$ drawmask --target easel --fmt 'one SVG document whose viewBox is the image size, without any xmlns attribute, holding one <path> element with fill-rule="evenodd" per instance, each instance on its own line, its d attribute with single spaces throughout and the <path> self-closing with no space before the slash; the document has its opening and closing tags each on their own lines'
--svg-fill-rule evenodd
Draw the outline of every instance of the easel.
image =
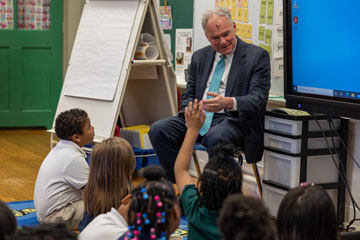
<svg viewBox="0 0 360 240">
<path fill-rule="evenodd" d="M 167 117 L 176 115 L 177 108 L 176 97 L 176 78 L 166 55 L 166 52 L 162 40 L 162 35 L 155 8 L 154 0 L 126 0 L 132 4 L 137 2 L 137 8 L 132 10 L 136 11 L 132 26 L 126 26 L 131 29 L 126 50 L 123 61 L 123 65 L 119 67 L 120 71 L 119 78 L 113 101 L 106 101 L 88 98 L 82 98 L 70 96 L 64 94 L 64 87 L 71 80 L 72 72 L 79 70 L 75 68 L 71 58 L 65 78 L 56 113 L 55 118 L 59 113 L 72 108 L 81 108 L 88 112 L 90 118 L 96 134 L 93 142 L 100 142 L 104 139 L 113 136 L 115 129 L 118 116 L 120 115 L 123 126 L 129 126 L 141 124 L 151 124 L 157 120 Z M 155 60 L 134 60 L 135 51 L 142 32 L 149 33 L 155 37 L 155 41 L 159 51 L 159 58 Z M 120 8 L 125 1 L 99 1 L 87 0 L 80 23 L 72 52 L 72 56 L 78 54 L 84 41 L 80 33 L 84 33 L 84 25 L 90 11 L 94 6 L 96 1 L 96 8 L 100 4 L 104 4 L 104 13 L 113 5 Z M 55 146 L 57 139 L 53 129 L 51 129 L 51 147 Z M 98 38 L 91 41 L 103 41 L 102 44 L 107 44 L 107 39 Z M 103 17 L 111 21 L 111 12 Z M 54 119 L 53 127 L 56 124 Z"/>
</svg>

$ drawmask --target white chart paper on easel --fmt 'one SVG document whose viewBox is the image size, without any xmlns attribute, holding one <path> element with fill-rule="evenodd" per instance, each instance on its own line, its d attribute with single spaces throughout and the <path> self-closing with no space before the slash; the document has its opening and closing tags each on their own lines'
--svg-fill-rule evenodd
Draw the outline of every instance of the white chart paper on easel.
<svg viewBox="0 0 360 240">
<path fill-rule="evenodd" d="M 138 1 L 130 0 L 119 0 L 117 1 L 88 1 L 86 14 L 81 19 L 82 28 L 78 31 L 76 40 L 73 48 L 78 50 L 72 53 L 64 87 L 64 94 L 69 96 L 96 99 L 108 101 L 113 101 L 120 75 L 121 70 L 128 45 L 130 35 L 138 5 Z"/>
</svg>

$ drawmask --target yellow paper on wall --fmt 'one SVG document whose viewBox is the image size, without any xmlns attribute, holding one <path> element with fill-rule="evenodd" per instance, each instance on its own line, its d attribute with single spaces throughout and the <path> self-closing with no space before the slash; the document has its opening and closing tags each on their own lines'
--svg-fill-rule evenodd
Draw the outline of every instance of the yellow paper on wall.
<svg viewBox="0 0 360 240">
<path fill-rule="evenodd" d="M 248 0 L 243 0 L 243 6 L 244 8 L 248 8 Z"/>
<path fill-rule="evenodd" d="M 268 29 L 266 29 L 265 34 L 265 43 L 270 44 L 271 44 L 271 40 L 272 30 Z"/>
<path fill-rule="evenodd" d="M 236 7 L 236 4 L 237 0 L 232 0 L 232 7 Z"/>
<path fill-rule="evenodd" d="M 246 42 L 252 44 L 253 42 L 251 40 L 247 40 Z"/>
<path fill-rule="evenodd" d="M 245 24 L 241 24 L 240 27 L 240 34 L 241 38 L 245 38 L 246 36 L 246 29 Z"/>
<path fill-rule="evenodd" d="M 241 32 L 240 30 L 240 26 L 241 24 L 237 22 L 236 25 L 236 35 L 239 36 L 240 36 Z"/>
<path fill-rule="evenodd" d="M 224 8 L 225 6 L 225 0 L 220 0 L 220 7 Z"/>
<path fill-rule="evenodd" d="M 243 9 L 243 21 L 244 23 L 248 23 L 249 11 L 249 9 L 245 8 L 247 9 Z"/>
<path fill-rule="evenodd" d="M 231 15 L 233 20 L 235 21 L 237 16 L 237 11 L 236 6 L 233 6 L 231 9 Z"/>
<path fill-rule="evenodd" d="M 273 25 L 273 5 L 268 5 L 267 12 L 267 24 L 271 25 L 272 23 Z"/>
<path fill-rule="evenodd" d="M 259 26 L 258 40 L 264 41 L 265 39 L 265 27 L 263 26 Z"/>
<path fill-rule="evenodd" d="M 230 7 L 231 3 L 231 0 L 226 0 L 226 7 Z"/>
<path fill-rule="evenodd" d="M 252 37 L 252 26 L 253 25 L 249 24 L 247 25 L 246 26 L 246 38 L 251 39 Z"/>
<path fill-rule="evenodd" d="M 242 7 L 243 5 L 243 0 L 238 0 L 238 7 Z"/>
<path fill-rule="evenodd" d="M 260 14 L 260 22 L 258 23 L 262 24 L 265 24 L 266 8 L 266 5 L 261 5 Z"/>
<path fill-rule="evenodd" d="M 242 21 L 242 8 L 239 8 L 238 6 L 237 11 L 237 19 L 238 21 Z"/>
</svg>

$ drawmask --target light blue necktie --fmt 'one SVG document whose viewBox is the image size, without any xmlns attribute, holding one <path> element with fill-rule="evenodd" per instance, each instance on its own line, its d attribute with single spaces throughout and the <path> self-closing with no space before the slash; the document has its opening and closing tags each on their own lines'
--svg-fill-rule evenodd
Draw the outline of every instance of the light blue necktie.
<svg viewBox="0 0 360 240">
<path fill-rule="evenodd" d="M 214 92 L 218 93 L 221 81 L 225 68 L 225 60 L 226 56 L 221 54 L 220 58 L 221 58 L 216 65 L 214 71 L 210 84 L 208 91 L 209 92 Z M 213 118 L 214 112 L 206 112 L 206 117 L 203 125 L 201 129 L 200 130 L 200 135 L 203 136 L 207 133 L 211 125 L 212 120 Z M 207 96 L 206 99 L 210 99 L 214 97 L 212 96 Z"/>
</svg>

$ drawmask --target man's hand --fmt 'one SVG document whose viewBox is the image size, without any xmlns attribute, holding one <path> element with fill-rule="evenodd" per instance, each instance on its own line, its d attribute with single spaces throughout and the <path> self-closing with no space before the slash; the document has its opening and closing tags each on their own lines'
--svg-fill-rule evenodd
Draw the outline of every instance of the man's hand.
<svg viewBox="0 0 360 240">
<path fill-rule="evenodd" d="M 205 118 L 205 114 L 203 110 L 202 109 L 202 102 L 198 103 L 198 100 L 196 99 L 195 98 L 194 103 L 192 102 L 189 103 L 188 107 L 185 108 L 185 115 L 186 125 L 189 131 L 192 131 L 199 132 L 200 129 L 204 122 Z"/>
<path fill-rule="evenodd" d="M 233 108 L 233 104 L 234 104 L 232 97 L 222 97 L 224 96 L 217 94 L 219 93 L 212 92 L 208 92 L 207 94 L 208 96 L 212 96 L 215 98 L 203 100 L 201 101 L 203 104 L 203 109 L 208 112 L 217 112 L 223 110 L 223 109 L 230 110 Z"/>
</svg>

